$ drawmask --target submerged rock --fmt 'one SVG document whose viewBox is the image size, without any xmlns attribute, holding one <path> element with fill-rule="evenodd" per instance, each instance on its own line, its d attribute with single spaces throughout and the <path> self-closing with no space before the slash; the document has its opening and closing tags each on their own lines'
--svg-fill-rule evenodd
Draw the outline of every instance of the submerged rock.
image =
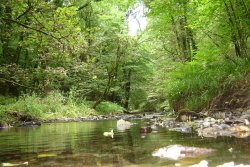
<svg viewBox="0 0 250 167">
<path fill-rule="evenodd" d="M 140 129 L 140 133 L 151 133 L 152 132 L 152 128 L 150 127 L 141 127 Z"/>
<path fill-rule="evenodd" d="M 192 133 L 192 128 L 193 130 L 192 126 L 187 125 L 187 126 L 178 127 L 169 129 L 171 131 L 173 131 L 185 133 Z"/>
<path fill-rule="evenodd" d="M 201 161 L 197 164 L 195 164 L 188 167 L 208 167 L 208 161 L 204 160 Z"/>
<path fill-rule="evenodd" d="M 165 158 L 169 159 L 176 160 L 188 157 L 198 157 L 202 155 L 205 155 L 211 153 L 215 151 L 215 149 L 205 148 L 194 147 L 190 147 L 179 145 L 171 145 L 166 147 L 165 147 L 155 150 L 152 154 L 152 156 L 156 156 L 158 157 Z"/>
<path fill-rule="evenodd" d="M 236 164 L 232 161 L 233 162 L 228 162 L 221 165 L 216 166 L 219 167 L 250 167 L 250 165 L 238 164 L 240 165 L 234 165 Z"/>
<path fill-rule="evenodd" d="M 38 122 L 32 121 L 28 121 L 30 122 L 23 122 L 18 125 L 19 127 L 24 126 L 40 126 L 41 124 L 41 123 L 37 121 Z"/>
</svg>

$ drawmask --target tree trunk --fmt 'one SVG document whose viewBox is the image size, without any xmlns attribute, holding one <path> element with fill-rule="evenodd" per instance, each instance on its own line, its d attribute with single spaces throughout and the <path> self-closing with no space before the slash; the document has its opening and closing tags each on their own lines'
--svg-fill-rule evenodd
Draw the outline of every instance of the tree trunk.
<svg viewBox="0 0 250 167">
<path fill-rule="evenodd" d="M 16 49 L 15 56 L 14 60 L 17 65 L 19 62 L 20 57 L 21 53 L 22 47 L 21 45 L 18 45 Z M 24 37 L 24 36 L 23 32 L 20 36 L 20 41 L 23 41 Z"/>
<path fill-rule="evenodd" d="M 231 29 L 232 34 L 231 35 L 232 41 L 235 47 L 235 52 L 236 56 L 241 57 L 246 57 L 247 55 L 247 47 L 244 31 L 241 25 L 241 19 L 239 16 L 239 14 L 236 8 L 240 3 L 238 4 L 232 4 L 234 3 L 230 0 L 228 0 L 228 2 L 225 0 L 223 0 L 223 1 L 227 15 L 229 21 L 229 25 Z M 245 8 L 244 5 L 243 8 Z"/>
<path fill-rule="evenodd" d="M 123 108 L 124 107 L 127 111 L 129 107 L 130 89 L 131 91 L 131 76 L 132 70 L 130 69 L 129 68 L 127 72 L 124 68 L 123 72 L 125 84 L 124 85 L 124 92 L 125 96 Z"/>
<path fill-rule="evenodd" d="M 4 63 L 8 63 L 11 59 L 11 49 L 9 45 L 11 33 L 11 28 L 12 26 L 10 21 L 6 20 L 4 22 L 6 23 L 1 27 L 3 27 L 2 36 L 2 40 L 1 38 L 2 43 L 3 47 L 2 45 L 3 61 Z M 12 17 L 11 12 L 12 14 L 12 10 L 8 2 L 8 0 L 5 0 L 5 8 L 4 13 L 3 11 L 5 17 L 10 20 L 11 20 Z"/>
</svg>

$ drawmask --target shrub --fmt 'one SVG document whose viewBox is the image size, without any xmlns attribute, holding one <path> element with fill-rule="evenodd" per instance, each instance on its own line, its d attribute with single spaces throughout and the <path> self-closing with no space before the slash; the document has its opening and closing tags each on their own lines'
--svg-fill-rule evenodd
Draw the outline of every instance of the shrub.
<svg viewBox="0 0 250 167">
<path fill-rule="evenodd" d="M 98 114 L 107 114 L 122 113 L 124 110 L 124 108 L 115 103 L 109 102 L 103 102 L 96 107 L 96 112 L 97 110 Z"/>
<path fill-rule="evenodd" d="M 171 108 L 177 111 L 183 108 L 194 110 L 198 111 L 208 106 L 210 101 L 218 94 L 219 90 L 225 91 L 228 86 L 241 78 L 250 71 L 249 66 L 250 65 L 249 61 L 236 60 L 235 62 L 231 61 L 226 61 L 214 60 L 210 62 L 203 60 L 196 60 L 179 65 L 175 70 L 170 73 L 170 78 L 166 86 L 166 94 L 170 104 Z"/>
<path fill-rule="evenodd" d="M 50 92 L 48 95 L 42 98 L 35 94 L 30 95 L 26 94 L 19 97 L 18 100 L 12 103 L 7 104 L 3 105 L 0 105 L 0 112 L 3 113 L 3 111 L 17 111 L 19 112 L 28 113 L 42 119 L 52 119 L 66 117 L 78 117 L 84 115 L 89 115 L 94 113 L 94 110 L 89 107 L 85 102 L 78 104 L 75 102 L 71 100 L 66 101 L 66 99 L 61 93 L 57 92 Z M 0 117 L 3 116 L 4 115 L 0 115 Z"/>
</svg>

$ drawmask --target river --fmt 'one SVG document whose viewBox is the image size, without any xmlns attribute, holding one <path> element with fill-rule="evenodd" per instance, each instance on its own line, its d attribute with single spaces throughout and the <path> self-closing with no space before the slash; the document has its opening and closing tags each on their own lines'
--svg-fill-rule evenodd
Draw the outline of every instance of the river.
<svg viewBox="0 0 250 167">
<path fill-rule="evenodd" d="M 250 142 L 249 138 L 239 139 L 233 137 L 203 138 L 199 137 L 195 134 L 185 134 L 177 132 L 173 132 L 163 128 L 159 128 L 151 133 L 145 135 L 140 133 L 139 129 L 146 124 L 146 120 L 130 120 L 136 123 L 128 130 L 122 132 L 117 130 L 116 125 L 116 120 L 104 120 L 100 121 L 91 121 L 81 122 L 63 123 L 45 124 L 35 127 L 18 127 L 0 130 L 0 163 L 19 163 L 28 162 L 29 166 L 74 166 L 78 167 L 93 166 L 109 166 L 113 167 L 120 166 L 142 167 L 153 166 L 174 166 L 178 164 L 180 166 L 187 166 L 198 163 L 202 160 L 207 160 L 210 166 L 214 166 L 232 161 L 239 163 L 250 164 Z M 200 157 L 183 159 L 176 161 L 154 157 L 152 156 L 152 152 L 156 149 L 173 144 L 181 144 L 187 146 L 193 146 L 211 148 L 218 150 L 210 155 Z M 114 137 L 107 136 L 103 136 L 103 132 L 112 130 L 110 129 L 114 129 Z"/>
</svg>

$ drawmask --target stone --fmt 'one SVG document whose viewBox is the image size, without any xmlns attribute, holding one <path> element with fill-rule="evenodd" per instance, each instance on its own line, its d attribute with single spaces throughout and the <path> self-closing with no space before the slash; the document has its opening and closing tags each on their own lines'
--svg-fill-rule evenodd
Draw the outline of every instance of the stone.
<svg viewBox="0 0 250 167">
<path fill-rule="evenodd" d="M 176 160 L 188 157 L 200 157 L 198 156 L 209 154 L 215 151 L 215 149 L 206 148 L 194 147 L 190 147 L 179 145 L 170 145 L 166 147 L 165 147 L 155 150 L 152 154 L 152 156 L 156 156 L 158 157 L 165 158 L 169 159 Z"/>
<path fill-rule="evenodd" d="M 247 126 L 239 125 L 237 126 L 233 126 L 228 128 L 228 130 L 232 131 L 233 132 L 250 132 L 250 126 Z"/>
<path fill-rule="evenodd" d="M 219 134 L 220 129 L 219 131 L 218 127 L 207 127 L 209 128 L 199 129 L 198 131 L 198 135 L 204 137 L 211 137 L 215 138 L 220 135 Z"/>
<path fill-rule="evenodd" d="M 22 126 L 40 126 L 41 124 L 41 123 L 37 121 L 38 122 L 33 121 L 29 121 L 27 122 L 23 122 L 18 125 L 19 127 Z"/>
<path fill-rule="evenodd" d="M 152 128 L 150 127 L 141 127 L 140 129 L 140 133 L 151 133 L 152 132 Z"/>
<path fill-rule="evenodd" d="M 192 133 L 192 126 L 182 126 L 184 127 L 179 127 L 168 129 L 171 131 L 175 131 L 185 133 Z"/>
<path fill-rule="evenodd" d="M 130 127 L 134 124 L 128 121 L 122 120 L 124 119 L 119 119 L 117 122 L 117 129 L 120 131 L 125 131 L 125 130 L 130 128 Z"/>
<path fill-rule="evenodd" d="M 188 167 L 208 167 L 208 161 L 204 160 L 201 161 L 197 164 L 195 164 Z"/>
<path fill-rule="evenodd" d="M 211 123 L 207 121 L 206 121 L 202 123 L 203 127 L 210 127 Z"/>
</svg>

